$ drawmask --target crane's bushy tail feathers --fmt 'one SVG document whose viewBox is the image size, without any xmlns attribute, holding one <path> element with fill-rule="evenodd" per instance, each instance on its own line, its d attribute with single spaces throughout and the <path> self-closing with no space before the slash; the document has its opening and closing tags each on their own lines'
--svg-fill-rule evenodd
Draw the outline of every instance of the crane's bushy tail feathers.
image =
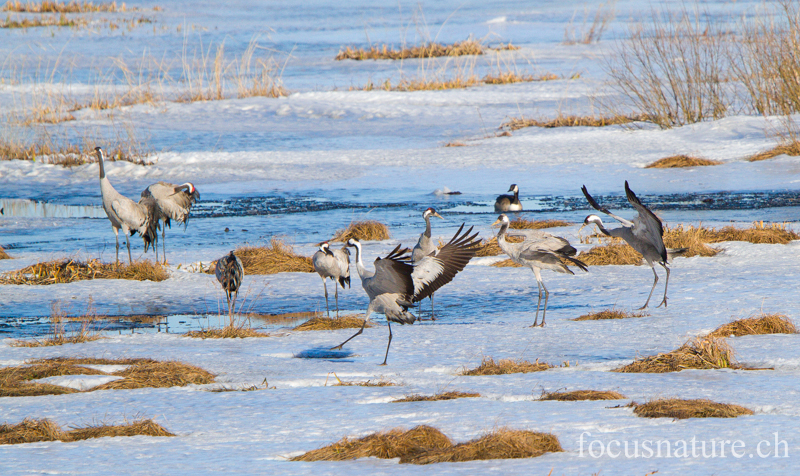
<svg viewBox="0 0 800 476">
<path fill-rule="evenodd" d="M 578 267 L 584 272 L 588 272 L 588 267 L 586 264 L 579 260 L 570 256 L 562 255 L 561 257 L 565 260 Z"/>
<path fill-rule="evenodd" d="M 343 289 L 345 289 L 345 285 L 346 283 L 347 287 L 350 287 L 350 278 L 349 276 L 347 277 L 339 277 L 338 280 L 339 283 Z"/>
<path fill-rule="evenodd" d="M 408 324 L 412 324 L 416 321 L 417 317 L 406 310 L 405 308 L 401 311 L 390 311 L 386 313 L 386 317 L 388 321 L 395 322 L 403 325 Z"/>
<path fill-rule="evenodd" d="M 688 251 L 688 248 L 668 248 L 667 251 L 668 261 L 672 261 L 673 258 L 685 255 Z"/>
<path fill-rule="evenodd" d="M 567 256 L 575 256 L 577 253 L 577 249 L 572 246 L 568 244 L 556 251 Z"/>
</svg>

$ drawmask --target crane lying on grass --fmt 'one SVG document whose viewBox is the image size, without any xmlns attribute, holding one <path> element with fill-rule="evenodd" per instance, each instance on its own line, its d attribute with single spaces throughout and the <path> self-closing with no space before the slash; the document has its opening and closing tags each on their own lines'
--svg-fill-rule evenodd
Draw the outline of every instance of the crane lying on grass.
<svg viewBox="0 0 800 476">
<path fill-rule="evenodd" d="M 364 323 L 358 332 L 331 350 L 341 349 L 346 343 L 362 333 L 372 312 L 384 313 L 389 327 L 389 339 L 384 360 L 381 365 L 386 365 L 392 337 L 391 322 L 403 324 L 413 324 L 416 318 L 408 309 L 452 280 L 457 273 L 461 271 L 475 254 L 478 244 L 477 233 L 470 236 L 472 228 L 462 234 L 463 223 L 452 239 L 435 255 L 428 255 L 414 265 L 410 263 L 409 248 L 402 249 L 400 244 L 384 258 L 378 258 L 374 261 L 375 271 L 369 271 L 363 266 L 361 244 L 357 239 L 351 238 L 346 244 L 356 249 L 356 266 L 364 289 L 370 299 L 366 312 Z"/>
<path fill-rule="evenodd" d="M 412 252 L 412 263 L 415 264 L 419 262 L 425 257 L 437 252 L 438 252 L 438 248 L 436 244 L 434 244 L 432 238 L 430 217 L 432 216 L 444 219 L 441 215 L 436 212 L 434 208 L 428 208 L 423 213 L 423 218 L 426 223 L 426 230 L 421 234 L 419 239 Z M 434 297 L 432 292 L 431 294 L 431 320 L 435 320 L 434 309 Z M 418 314 L 421 314 L 421 307 Z"/>
<path fill-rule="evenodd" d="M 541 269 L 547 269 L 563 273 L 575 274 L 563 261 L 568 262 L 579 267 L 582 271 L 588 271 L 587 266 L 581 261 L 573 257 L 576 253 L 576 249 L 570 245 L 566 239 L 538 230 L 513 230 L 510 234 L 508 231 L 510 222 L 506 214 L 501 214 L 491 227 L 500 226 L 497 237 L 497 242 L 500 249 L 510 257 L 513 262 L 525 266 L 530 267 L 534 274 L 538 285 L 538 296 L 536 316 L 535 321 L 532 327 L 544 327 L 549 293 L 542 280 Z M 544 290 L 545 300 L 542 323 L 538 325 L 538 316 L 541 304 L 542 290 Z M 507 234 L 511 236 L 519 236 L 524 237 L 524 241 L 517 243 L 508 242 L 505 238 Z"/>
<path fill-rule="evenodd" d="M 157 231 L 158 213 L 156 201 L 151 197 L 142 199 L 137 203 L 117 192 L 111 184 L 104 171 L 104 153 L 101 147 L 96 147 L 95 152 L 98 160 L 101 195 L 104 209 L 115 233 L 116 241 L 116 263 L 119 264 L 119 233 L 120 229 L 125 233 L 129 257 L 129 263 L 132 263 L 130 244 L 130 237 L 138 231 L 144 243 L 144 253 L 148 251 L 150 245 L 157 241 Z"/>
<path fill-rule="evenodd" d="M 522 205 L 519 199 L 519 189 L 516 184 L 512 184 L 507 192 L 513 192 L 513 195 L 501 195 L 497 197 L 494 207 L 496 212 L 519 211 L 523 211 Z"/>
<path fill-rule="evenodd" d="M 327 287 L 326 281 L 329 278 L 334 280 L 336 307 L 336 316 L 339 317 L 338 293 L 337 282 L 345 290 L 345 284 L 350 287 L 350 252 L 345 243 L 341 249 L 331 250 L 327 241 L 320 244 L 319 249 L 312 257 L 312 262 L 314 269 L 322 279 L 324 287 L 327 316 L 330 317 Z"/>
<path fill-rule="evenodd" d="M 215 275 L 226 294 L 228 305 L 228 314 L 233 324 L 233 313 L 235 310 L 235 303 L 242 281 L 244 274 L 243 266 L 241 261 L 232 250 L 229 254 L 217 260 L 215 268 Z"/>
<path fill-rule="evenodd" d="M 663 228 L 661 220 L 650 210 L 644 206 L 625 181 L 625 188 L 627 199 L 639 214 L 631 221 L 613 214 L 606 208 L 599 205 L 589 193 L 584 184 L 581 189 L 591 206 L 595 209 L 610 216 L 620 222 L 624 226 L 607 231 L 599 215 L 588 215 L 584 222 L 584 226 L 595 223 L 603 234 L 624 239 L 634 250 L 640 253 L 651 268 L 654 275 L 654 282 L 646 302 L 640 309 L 646 309 L 658 281 L 658 276 L 655 269 L 655 262 L 666 268 L 666 279 L 664 297 L 658 307 L 662 305 L 667 306 L 667 290 L 670 271 L 668 264 L 668 251 L 663 242 Z M 678 253 L 686 249 L 679 249 L 673 251 Z"/>
<path fill-rule="evenodd" d="M 184 225 L 185 230 L 188 225 L 189 214 L 195 201 L 200 199 L 200 194 L 192 183 L 188 182 L 180 185 L 160 181 L 147 187 L 141 194 L 142 199 L 150 197 L 156 201 L 158 212 L 158 218 L 162 223 L 162 247 L 164 264 L 167 264 L 165 246 L 165 233 L 166 227 L 171 227 L 171 219 Z M 156 253 L 156 260 L 158 260 L 157 244 L 155 247 Z"/>
</svg>

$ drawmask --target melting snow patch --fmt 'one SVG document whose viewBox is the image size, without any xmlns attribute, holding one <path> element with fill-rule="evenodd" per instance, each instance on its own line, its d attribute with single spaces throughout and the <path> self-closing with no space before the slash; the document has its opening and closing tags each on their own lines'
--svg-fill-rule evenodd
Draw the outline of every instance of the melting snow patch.
<svg viewBox="0 0 800 476">
<path fill-rule="evenodd" d="M 79 366 L 83 367 L 88 368 L 100 371 L 111 374 L 112 373 L 120 372 L 127 369 L 130 365 L 108 364 L 85 364 Z"/>
<path fill-rule="evenodd" d="M 55 376 L 29 381 L 33 383 L 43 383 L 76 389 L 82 391 L 88 390 L 106 383 L 125 378 L 120 376 L 92 375 L 69 375 L 65 376 Z"/>
</svg>

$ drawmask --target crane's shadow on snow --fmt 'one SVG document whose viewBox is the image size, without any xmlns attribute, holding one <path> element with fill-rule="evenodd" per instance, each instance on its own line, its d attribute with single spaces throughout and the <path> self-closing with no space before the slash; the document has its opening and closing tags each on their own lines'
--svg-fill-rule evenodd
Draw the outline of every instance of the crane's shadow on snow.
<svg viewBox="0 0 800 476">
<path fill-rule="evenodd" d="M 304 350 L 294 354 L 294 358 L 313 359 L 328 359 L 333 361 L 346 362 L 354 362 L 354 360 L 348 358 L 354 356 L 353 352 L 345 350 L 332 350 L 327 347 L 316 347 Z M 342 360 L 347 359 L 349 360 Z"/>
</svg>

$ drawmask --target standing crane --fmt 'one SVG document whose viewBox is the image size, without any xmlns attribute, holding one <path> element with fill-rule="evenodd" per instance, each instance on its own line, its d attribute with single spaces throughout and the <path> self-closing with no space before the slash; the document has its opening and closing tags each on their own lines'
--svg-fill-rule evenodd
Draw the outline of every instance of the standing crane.
<svg viewBox="0 0 800 476">
<path fill-rule="evenodd" d="M 441 215 L 436 212 L 434 208 L 428 208 L 423 213 L 423 217 L 426 223 L 426 229 L 420 236 L 418 242 L 413 249 L 412 254 L 412 263 L 416 264 L 424 258 L 432 253 L 438 253 L 438 247 L 433 243 L 432 238 L 430 217 L 432 216 L 444 219 Z M 435 320 L 434 310 L 433 293 L 431 293 L 431 320 Z M 421 313 L 421 306 L 420 308 L 420 315 Z"/>
<path fill-rule="evenodd" d="M 151 198 L 144 199 L 137 203 L 117 192 L 111 184 L 104 171 L 104 152 L 101 147 L 96 147 L 95 152 L 98 160 L 101 195 L 104 209 L 110 221 L 116 237 L 116 263 L 119 264 L 119 233 L 120 229 L 125 233 L 129 257 L 129 263 L 132 263 L 130 244 L 130 237 L 138 231 L 143 240 L 145 254 L 151 245 L 157 240 L 157 217 L 158 213 L 156 201 Z"/>
<path fill-rule="evenodd" d="M 584 184 L 581 189 L 591 206 L 595 209 L 610 216 L 620 222 L 624 226 L 607 231 L 599 215 L 590 215 L 585 218 L 584 225 L 595 223 L 604 235 L 621 238 L 642 255 L 644 259 L 651 268 L 654 275 L 654 282 L 647 300 L 640 309 L 646 309 L 658 281 L 658 276 L 655 269 L 655 262 L 666 268 L 666 281 L 663 301 L 656 307 L 667 306 L 667 290 L 670 271 L 668 264 L 668 251 L 663 241 L 663 228 L 661 220 L 643 204 L 629 187 L 628 182 L 625 180 L 625 188 L 627 199 L 639 214 L 631 221 L 613 214 L 606 208 L 599 205 L 589 193 Z"/>
<path fill-rule="evenodd" d="M 244 269 L 241 261 L 232 250 L 229 254 L 217 260 L 215 268 L 215 275 L 226 294 L 228 305 L 228 312 L 233 325 L 233 313 L 235 309 L 235 303 L 242 281 L 244 274 Z"/>
<path fill-rule="evenodd" d="M 497 197 L 494 207 L 496 212 L 505 212 L 509 211 L 516 212 L 523 210 L 522 205 L 519 199 L 519 189 L 516 184 L 512 184 L 507 192 L 513 192 L 513 195 L 501 195 Z"/>
<path fill-rule="evenodd" d="M 478 243 L 476 239 L 477 233 L 470 236 L 472 228 L 462 234 L 463 223 L 452 239 L 435 255 L 426 256 L 414 266 L 410 263 L 409 248 L 402 249 L 400 244 L 383 259 L 379 257 L 374 261 L 375 271 L 368 271 L 364 266 L 362 260 L 361 243 L 355 238 L 348 239 L 347 245 L 356 249 L 356 266 L 364 289 L 370 299 L 366 312 L 364 323 L 358 332 L 331 350 L 341 349 L 346 343 L 363 332 L 372 312 L 384 313 L 389 327 L 389 339 L 384 360 L 381 365 L 386 365 L 392 337 L 391 322 L 403 324 L 413 324 L 416 318 L 408 309 L 452 280 L 457 273 L 461 271 L 475 254 Z"/>
<path fill-rule="evenodd" d="M 532 327 L 544 327 L 549 293 L 542 280 L 541 269 L 547 269 L 558 272 L 571 274 L 575 273 L 563 262 L 566 261 L 578 267 L 584 271 L 588 271 L 587 266 L 581 261 L 573 257 L 576 253 L 576 249 L 570 245 L 566 239 L 538 230 L 514 230 L 508 234 L 510 221 L 505 214 L 501 214 L 491 227 L 499 225 L 500 229 L 497 236 L 497 242 L 502 251 L 508 255 L 513 262 L 531 268 L 537 281 L 538 287 L 538 296 L 536 318 Z M 538 319 L 543 289 L 545 297 L 542 323 L 538 325 Z M 511 236 L 522 236 L 524 240 L 518 243 L 507 242 L 505 238 L 507 234 Z"/>
<path fill-rule="evenodd" d="M 331 250 L 327 241 L 320 244 L 319 249 L 312 257 L 312 262 L 314 269 L 323 280 L 326 303 L 327 316 L 330 317 L 328 299 L 327 285 L 325 281 L 329 278 L 334 280 L 336 307 L 336 316 L 339 317 L 338 293 L 337 282 L 345 290 L 345 284 L 350 287 L 350 254 L 346 244 L 341 249 Z"/>
<path fill-rule="evenodd" d="M 188 182 L 180 185 L 160 181 L 147 187 L 141 194 L 142 199 L 150 197 L 155 200 L 159 214 L 158 218 L 162 223 L 162 245 L 164 264 L 167 264 L 165 246 L 165 233 L 166 227 L 171 227 L 171 220 L 184 224 L 185 230 L 188 225 L 189 214 L 195 201 L 200 199 L 200 194 L 192 183 Z M 156 259 L 158 260 L 157 246 L 155 246 L 156 250 Z"/>
</svg>

